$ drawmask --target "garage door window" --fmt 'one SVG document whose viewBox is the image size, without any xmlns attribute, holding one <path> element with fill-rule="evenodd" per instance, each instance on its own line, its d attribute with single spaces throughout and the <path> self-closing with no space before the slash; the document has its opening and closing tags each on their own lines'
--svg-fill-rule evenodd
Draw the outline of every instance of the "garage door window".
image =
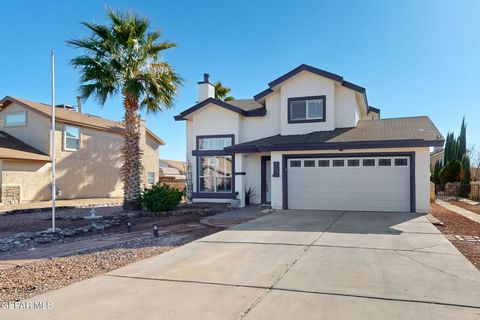
<svg viewBox="0 0 480 320">
<path fill-rule="evenodd" d="M 395 159 L 395 166 L 407 166 L 408 164 L 407 159 L 405 158 L 401 159 Z"/>
<path fill-rule="evenodd" d="M 318 167 L 329 167 L 330 163 L 330 161 L 328 160 L 318 160 Z"/>
<path fill-rule="evenodd" d="M 380 159 L 378 160 L 379 162 L 379 166 L 391 166 L 391 159 Z"/>
<path fill-rule="evenodd" d="M 294 160 L 290 161 L 290 167 L 301 167 L 302 165 L 301 166 L 301 161 L 299 160 Z"/>
<path fill-rule="evenodd" d="M 363 159 L 363 165 L 364 167 L 375 166 L 375 159 Z"/>
<path fill-rule="evenodd" d="M 315 167 L 315 160 L 305 160 L 304 163 L 304 167 Z"/>
<path fill-rule="evenodd" d="M 344 160 L 333 160 L 333 167 L 344 167 Z"/>
<path fill-rule="evenodd" d="M 348 166 L 351 167 L 358 167 L 360 163 L 360 160 L 356 159 L 349 159 L 347 162 Z"/>
</svg>

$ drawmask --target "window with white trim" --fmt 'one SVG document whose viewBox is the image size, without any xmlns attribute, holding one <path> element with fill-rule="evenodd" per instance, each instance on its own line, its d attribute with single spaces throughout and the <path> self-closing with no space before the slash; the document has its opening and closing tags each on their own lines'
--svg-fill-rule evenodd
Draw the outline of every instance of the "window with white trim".
<svg viewBox="0 0 480 320">
<path fill-rule="evenodd" d="M 147 172 L 147 184 L 151 185 L 155 184 L 155 172 Z"/>
<path fill-rule="evenodd" d="M 80 129 L 77 127 L 69 126 L 65 126 L 64 133 L 64 149 L 70 151 L 75 151 L 79 150 L 80 146 Z"/>
<path fill-rule="evenodd" d="M 310 122 L 325 121 L 325 96 L 318 96 L 316 97 L 294 98 L 288 99 L 288 122 Z"/>
<path fill-rule="evenodd" d="M 4 115 L 4 123 L 5 127 L 21 126 L 25 126 L 26 124 L 26 111 L 19 111 L 17 112 L 6 112 Z"/>
<path fill-rule="evenodd" d="M 203 150 L 201 151 L 210 150 L 223 150 L 223 148 L 228 147 L 232 145 L 232 137 L 199 137 L 198 140 L 198 150 Z"/>
<path fill-rule="evenodd" d="M 199 159 L 199 192 L 232 192 L 232 156 L 201 156 Z"/>
</svg>

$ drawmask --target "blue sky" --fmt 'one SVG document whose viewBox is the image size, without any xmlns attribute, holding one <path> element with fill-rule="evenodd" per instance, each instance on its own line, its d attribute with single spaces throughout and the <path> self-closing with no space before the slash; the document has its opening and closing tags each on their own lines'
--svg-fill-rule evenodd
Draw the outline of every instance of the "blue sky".
<svg viewBox="0 0 480 320">
<path fill-rule="evenodd" d="M 76 104 L 76 91 L 79 84 L 79 75 L 69 64 L 69 60 L 81 52 L 67 46 L 65 40 L 86 35 L 86 31 L 78 21 L 106 22 L 104 5 L 121 10 L 132 10 L 150 19 L 152 28 L 161 30 L 165 39 L 177 43 L 178 47 L 167 51 L 164 59 L 172 64 L 185 80 L 174 110 L 146 115 L 147 125 L 168 143 L 161 150 L 161 158 L 185 159 L 185 123 L 173 121 L 173 115 L 193 105 L 197 97 L 197 83 L 205 72 L 209 72 L 213 81 L 219 80 L 233 89 L 232 95 L 238 98 L 250 98 L 267 87 L 267 83 L 302 63 L 306 63 L 342 76 L 347 80 L 366 88 L 370 104 L 381 109 L 383 118 L 404 116 L 429 115 L 445 136 L 448 131 L 458 132 L 464 114 L 468 122 L 467 136 L 469 144 L 480 144 L 480 98 L 480 1 L 379 1 L 208 1 L 10 1 L 2 4 L 2 23 L 0 59 L 1 63 L 0 96 L 10 95 L 50 103 L 50 49 L 56 50 L 56 99 L 58 103 Z M 117 120 L 121 119 L 123 112 L 120 97 L 108 101 L 103 108 L 91 99 L 84 106 L 84 111 Z"/>
</svg>

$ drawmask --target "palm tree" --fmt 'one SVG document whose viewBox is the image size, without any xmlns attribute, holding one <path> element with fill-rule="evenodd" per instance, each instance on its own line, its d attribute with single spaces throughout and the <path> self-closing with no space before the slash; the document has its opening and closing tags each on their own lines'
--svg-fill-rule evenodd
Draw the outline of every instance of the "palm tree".
<svg viewBox="0 0 480 320">
<path fill-rule="evenodd" d="M 214 84 L 215 94 L 215 98 L 224 101 L 229 101 L 234 100 L 234 97 L 228 95 L 231 90 L 231 88 L 225 87 L 222 85 L 220 81 L 219 81 Z"/>
<path fill-rule="evenodd" d="M 124 193 L 124 211 L 140 208 L 139 198 L 141 190 L 141 175 L 142 171 L 140 142 L 140 122 L 139 109 L 144 109 L 148 112 L 160 111 L 164 108 L 171 108 L 181 81 L 180 77 L 168 63 L 162 61 L 160 55 L 162 51 L 175 47 L 175 43 L 158 41 L 161 35 L 159 31 L 150 31 L 148 18 L 140 18 L 134 13 L 124 14 L 106 8 L 109 24 L 105 25 L 85 22 L 81 22 L 91 33 L 88 37 L 67 41 L 73 47 L 85 50 L 84 54 L 72 59 L 71 63 L 81 74 L 79 93 L 83 100 L 93 97 L 103 106 L 108 98 L 120 92 L 123 97 L 124 116 L 123 121 L 125 128 L 123 132 L 124 142 L 122 150 L 123 156 L 121 171 Z"/>
</svg>

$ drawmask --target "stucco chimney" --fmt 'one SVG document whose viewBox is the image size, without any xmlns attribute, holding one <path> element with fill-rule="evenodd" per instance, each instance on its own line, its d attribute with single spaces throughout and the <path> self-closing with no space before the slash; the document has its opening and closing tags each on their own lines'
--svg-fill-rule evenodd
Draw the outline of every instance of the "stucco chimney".
<svg viewBox="0 0 480 320">
<path fill-rule="evenodd" d="M 201 102 L 209 98 L 214 98 L 215 96 L 215 92 L 214 87 L 209 81 L 209 75 L 208 73 L 204 73 L 203 78 L 204 76 L 203 81 L 199 82 L 198 83 L 198 102 Z"/>
</svg>

